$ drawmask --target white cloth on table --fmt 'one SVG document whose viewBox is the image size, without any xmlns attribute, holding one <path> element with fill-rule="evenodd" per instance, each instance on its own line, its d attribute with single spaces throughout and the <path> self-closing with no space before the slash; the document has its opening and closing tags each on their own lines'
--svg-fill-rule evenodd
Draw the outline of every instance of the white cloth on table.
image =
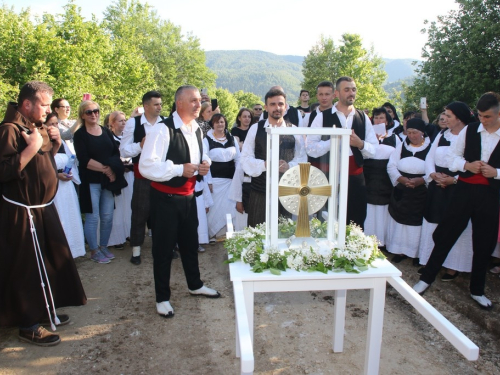
<svg viewBox="0 0 500 375">
<path fill-rule="evenodd" d="M 128 184 L 129 185 L 121 190 L 121 194 L 114 197 L 115 201 L 115 208 L 113 214 L 113 222 L 112 229 L 108 243 L 108 246 L 111 246 L 123 244 L 130 235 L 131 221 L 131 216 L 132 212 L 131 207 L 131 202 L 133 193 L 134 175 L 133 171 L 126 171 L 124 176 Z"/>
<path fill-rule="evenodd" d="M 452 248 L 443 264 L 443 267 L 461 272 L 471 272 L 472 266 L 472 259 L 473 255 L 472 246 L 472 223 L 469 221 L 468 225 Z M 419 252 L 419 260 L 421 265 L 426 265 L 434 247 L 434 242 L 432 236 L 434 231 L 438 224 L 430 223 L 425 220 L 423 220 Z"/>
<path fill-rule="evenodd" d="M 84 256 L 86 253 L 81 213 L 77 194 L 72 180 L 68 181 L 59 180 L 57 193 L 54 199 L 54 203 L 57 209 L 61 223 L 67 239 L 73 258 Z M 67 164 L 69 157 L 67 153 L 70 153 L 69 149 L 64 142 L 66 154 L 57 153 L 54 158 L 56 163 L 57 169 L 63 169 Z M 72 171 L 74 178 L 78 177 L 78 169 L 73 167 Z M 81 181 L 77 178 L 78 183 Z"/>
</svg>

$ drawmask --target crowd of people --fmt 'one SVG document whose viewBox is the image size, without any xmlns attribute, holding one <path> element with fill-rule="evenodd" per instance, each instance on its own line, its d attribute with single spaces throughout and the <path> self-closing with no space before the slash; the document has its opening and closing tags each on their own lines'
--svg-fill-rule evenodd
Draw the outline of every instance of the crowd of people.
<svg viewBox="0 0 500 375">
<path fill-rule="evenodd" d="M 195 87 L 189 85 L 178 88 L 170 116 L 162 116 L 162 94 L 156 91 L 147 92 L 129 118 L 123 112 L 115 111 L 104 117 L 98 103 L 87 98 L 79 104 L 76 120 L 71 120 L 71 107 L 65 98 L 52 100 L 53 90 L 41 82 L 29 82 L 21 91 L 17 104 L 10 103 L 0 131 L 3 198 L 0 202 L 0 228 L 6 229 L 9 220 L 15 220 L 19 228 L 14 236 L 1 233 L 1 247 L 22 246 L 26 252 L 34 246 L 42 250 L 28 267 L 44 264 L 48 271 L 32 277 L 26 287 L 42 280 L 48 287 L 42 307 L 30 308 L 41 299 L 38 294 L 26 304 L 21 304 L 7 282 L 22 254 L 10 254 L 0 267 L 0 325 L 20 325 L 20 339 L 43 346 L 58 344 L 60 337 L 43 329 L 40 323 L 47 317 L 52 325 L 68 323 L 69 317 L 55 314 L 56 307 L 85 304 L 85 296 L 73 262 L 67 259 L 85 255 L 87 245 L 90 259 L 98 264 L 109 264 L 115 257 L 113 252 L 131 246 L 131 264 L 139 266 L 146 233 L 151 234 L 157 313 L 167 319 L 175 314 L 170 299 L 170 270 L 172 259 L 181 258 L 190 294 L 216 299 L 221 293 L 204 285 L 199 272 L 198 253 L 207 250 L 204 246 L 225 234 L 227 213 L 235 219 L 243 214 L 244 225 L 254 226 L 264 222 L 266 209 L 267 127 L 335 127 L 351 129 L 349 156 L 347 220 L 361 226 L 367 234 L 377 236 L 381 248 L 392 254 L 394 264 L 411 257 L 422 278 L 413 288 L 422 295 L 444 266 L 443 281 L 453 280 L 462 272 L 471 272 L 471 296 L 481 307 L 490 308 L 493 304 L 484 294 L 485 277 L 492 253 L 500 257 L 498 245 L 500 169 L 500 97 L 494 93 L 485 93 L 477 104 L 478 120 L 466 104 L 456 101 L 448 104 L 434 123 L 430 123 L 425 110 L 405 113 L 401 121 L 394 106 L 388 102 L 370 111 L 355 108 L 357 88 L 353 77 L 341 77 L 336 82 L 322 81 L 316 87 L 317 103 L 310 104 L 310 92 L 301 90 L 299 107 L 291 106 L 282 87 L 274 86 L 265 94 L 264 103 L 240 109 L 233 124 L 229 124 L 217 103 Z M 280 175 L 300 163 L 309 162 L 327 174 L 329 170 L 330 137 L 318 135 L 281 135 L 280 139 L 279 162 Z M 16 217 L 29 215 L 34 212 L 35 237 L 21 235 L 30 229 Z M 60 237 L 59 246 L 51 250 L 56 241 L 45 237 L 44 227 L 55 223 Z M 53 175 L 44 174 L 43 184 L 29 184 L 30 178 L 40 179 L 43 171 L 55 170 Z M 60 277 L 68 281 L 67 286 L 51 281 Z M 291 216 L 280 204 L 280 215 Z"/>
</svg>

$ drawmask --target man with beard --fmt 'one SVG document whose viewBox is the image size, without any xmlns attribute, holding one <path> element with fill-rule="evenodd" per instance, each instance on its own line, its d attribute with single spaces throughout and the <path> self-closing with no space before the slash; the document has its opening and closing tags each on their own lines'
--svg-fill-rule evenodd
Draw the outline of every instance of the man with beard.
<svg viewBox="0 0 500 375">
<path fill-rule="evenodd" d="M 283 116 L 284 120 L 285 120 L 293 125 L 300 127 L 305 126 L 301 112 L 296 108 L 287 103 L 283 112 Z M 259 120 L 266 120 L 269 114 L 267 110 L 265 110 L 260 117 Z M 278 90 L 284 93 L 283 87 L 279 86 L 274 86 L 270 88 L 270 91 L 274 90 Z"/>
<path fill-rule="evenodd" d="M 265 106 L 266 110 L 269 114 L 268 118 L 260 120 L 257 125 L 250 127 L 241 154 L 241 165 L 244 172 L 252 177 L 248 216 L 248 225 L 253 227 L 265 221 L 266 205 L 266 182 L 267 138 L 266 128 L 271 126 L 276 127 L 289 127 L 294 126 L 284 118 L 287 106 L 285 92 L 276 88 L 272 88 L 265 96 Z M 302 135 L 280 135 L 279 166 L 279 170 L 280 174 L 285 173 L 288 169 L 301 163 L 307 161 L 304 146 L 304 141 Z M 282 208 L 280 203 L 280 214 L 286 214 Z"/>
<path fill-rule="evenodd" d="M 43 82 L 33 81 L 27 83 L 21 88 L 17 103 L 9 103 L 4 119 L 0 126 L 0 181 L 3 186 L 3 195 L 0 201 L 0 253 L 2 257 L 0 264 L 0 326 L 19 325 L 19 340 L 40 346 L 56 346 L 60 341 L 60 336 L 49 332 L 39 324 L 46 323 L 54 330 L 56 325 L 64 325 L 70 322 L 68 315 L 56 315 L 55 309 L 59 307 L 82 305 L 86 303 L 86 297 L 61 224 L 53 200 L 58 187 L 57 169 L 53 158 L 62 144 L 58 127 L 46 127 L 42 125 L 50 111 L 53 92 L 52 88 Z"/>
<path fill-rule="evenodd" d="M 357 91 L 356 85 L 352 77 L 342 77 L 337 80 L 335 88 L 335 95 L 340 100 L 329 110 L 319 113 L 311 123 L 311 127 L 338 127 L 352 129 L 352 133 L 350 137 L 348 194 L 347 211 L 347 224 L 353 222 L 363 228 L 366 216 L 367 202 L 365 181 L 363 173 L 363 160 L 374 157 L 378 146 L 378 142 L 370 120 L 363 111 L 359 110 L 354 107 Z M 321 163 L 325 167 L 321 169 L 326 173 L 329 161 L 330 137 L 324 139 L 319 135 L 309 135 L 306 140 L 306 150 L 308 155 L 315 158 L 323 157 Z"/>
</svg>

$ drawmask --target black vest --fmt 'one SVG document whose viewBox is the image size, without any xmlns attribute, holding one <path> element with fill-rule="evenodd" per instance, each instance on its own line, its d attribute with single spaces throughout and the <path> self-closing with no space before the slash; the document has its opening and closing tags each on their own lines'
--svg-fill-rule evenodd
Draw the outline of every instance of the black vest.
<svg viewBox="0 0 500 375">
<path fill-rule="evenodd" d="M 467 162 L 471 162 L 481 160 L 481 134 L 477 131 L 481 123 L 477 122 L 468 125 L 466 132 L 465 147 L 463 157 Z M 494 149 L 487 163 L 494 168 L 499 169 L 500 167 L 500 141 Z M 491 187 L 498 189 L 500 188 L 500 181 L 493 178 L 488 178 L 488 181 Z M 459 172 L 459 176 L 464 177 L 470 177 L 474 175 L 471 171 L 466 171 L 464 172 Z"/>
<path fill-rule="evenodd" d="M 365 114 L 362 110 L 355 109 L 355 112 L 352 124 L 352 129 L 359 138 L 364 141 L 365 139 Z M 332 113 L 332 108 L 322 111 L 323 117 L 323 128 L 331 128 L 335 125 L 338 128 L 342 128 L 341 122 L 336 113 Z M 362 168 L 364 160 L 360 150 L 356 147 L 351 146 L 351 150 L 357 165 Z M 308 157 L 308 161 L 312 164 L 318 163 L 323 164 L 329 164 L 330 156 L 328 151 L 327 153 L 318 158 Z M 327 135 L 323 135 L 321 139 L 323 141 L 327 140 L 331 137 Z"/>
<path fill-rule="evenodd" d="M 216 162 L 212 161 L 210 168 L 211 175 L 215 178 L 225 178 L 232 179 L 234 175 L 235 169 L 235 163 L 234 159 L 227 162 Z M 227 142 L 224 144 L 214 141 L 211 137 L 207 136 L 206 138 L 209 145 L 209 149 L 222 148 L 226 148 L 235 147 L 234 137 L 226 131 Z"/>
<path fill-rule="evenodd" d="M 267 133 L 264 127 L 266 120 L 262 120 L 252 126 L 257 126 L 257 129 L 255 139 L 255 148 L 254 153 L 255 159 L 267 161 Z M 293 135 L 286 136 L 280 135 L 279 158 L 288 162 L 292 159 L 288 158 L 284 155 L 287 150 L 295 149 L 295 139 Z M 252 189 L 262 192 L 266 192 L 266 171 L 256 177 L 252 177 L 251 184 Z M 287 122 L 286 126 L 291 126 L 293 125 Z"/>
<path fill-rule="evenodd" d="M 142 115 L 141 115 L 134 117 L 135 121 L 135 126 L 134 130 L 133 143 L 140 143 L 142 140 L 146 135 L 144 127 L 144 125 L 142 125 L 140 121 L 141 121 Z M 139 163 L 140 156 L 140 152 L 139 154 L 132 158 L 132 163 L 136 164 Z M 162 120 L 166 119 L 162 116 L 160 116 Z"/>
<path fill-rule="evenodd" d="M 172 116 L 160 121 L 167 126 L 170 134 L 170 141 L 168 151 L 166 156 L 166 160 L 170 160 L 175 164 L 180 164 L 191 163 L 189 146 L 180 128 L 176 130 Z M 161 184 L 172 187 L 181 187 L 187 182 L 188 178 L 180 176 L 182 177 L 175 177 L 168 181 L 158 182 Z M 203 155 L 202 134 L 200 127 L 196 131 L 196 135 L 198 142 L 200 153 L 200 163 L 201 165 Z M 199 181 L 204 177 L 197 174 L 197 180 Z"/>
<path fill-rule="evenodd" d="M 288 122 L 294 125 L 298 126 L 299 124 L 299 112 L 295 107 L 291 106 L 290 105 L 286 113 L 283 118 Z M 263 118 L 264 120 L 268 118 L 268 112 L 264 110 L 263 114 Z"/>
</svg>

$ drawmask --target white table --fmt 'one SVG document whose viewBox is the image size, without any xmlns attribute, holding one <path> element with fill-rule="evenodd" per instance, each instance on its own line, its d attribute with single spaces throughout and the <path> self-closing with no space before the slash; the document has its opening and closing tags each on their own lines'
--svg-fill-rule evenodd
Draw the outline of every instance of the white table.
<svg viewBox="0 0 500 375">
<path fill-rule="evenodd" d="M 300 272 L 289 270 L 278 275 L 274 275 L 267 271 L 263 273 L 252 273 L 249 265 L 239 261 L 230 264 L 230 275 L 234 290 L 236 317 L 236 356 L 241 359 L 241 374 L 253 374 L 254 367 L 253 346 L 254 306 L 254 293 L 329 290 L 334 290 L 335 301 L 334 305 L 333 332 L 333 352 L 343 352 L 346 300 L 346 291 L 352 289 L 370 289 L 367 343 L 365 359 L 364 374 L 378 374 L 382 339 L 385 300 L 386 282 L 393 277 L 400 277 L 402 273 L 387 260 L 378 260 L 373 263 L 377 268 L 370 267 L 369 270 L 356 274 L 341 272 L 329 272 L 325 274 L 318 272 Z"/>
</svg>

